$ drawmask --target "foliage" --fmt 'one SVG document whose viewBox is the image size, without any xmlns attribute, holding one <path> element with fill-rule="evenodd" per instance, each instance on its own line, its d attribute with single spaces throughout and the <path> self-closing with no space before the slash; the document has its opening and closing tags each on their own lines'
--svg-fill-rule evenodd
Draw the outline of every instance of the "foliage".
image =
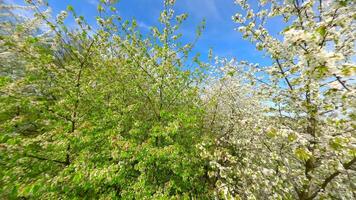
<svg viewBox="0 0 356 200">
<path fill-rule="evenodd" d="M 238 29 L 245 38 L 256 44 L 256 48 L 271 58 L 274 63 L 270 66 L 262 66 L 245 62 L 224 65 L 223 72 L 210 94 L 218 96 L 212 116 L 219 116 L 223 118 L 212 125 L 220 135 L 213 149 L 207 144 L 205 156 L 210 157 L 215 170 L 210 173 L 215 178 L 222 194 L 226 197 L 249 199 L 355 199 L 355 113 L 355 94 L 353 85 L 355 74 L 354 53 L 355 39 L 355 12 L 352 1 L 263 1 L 259 1 L 258 10 L 246 0 L 237 0 L 236 3 L 244 12 L 236 14 L 233 19 L 238 25 Z M 285 28 L 278 37 L 268 32 L 269 17 L 285 20 Z M 240 92 L 249 87 L 248 92 Z"/>
<path fill-rule="evenodd" d="M 209 53 L 210 63 L 205 63 L 190 54 L 205 25 L 204 21 L 197 29 L 197 38 L 191 43 L 183 44 L 180 27 L 187 18 L 187 14 L 175 14 L 173 1 L 164 1 L 164 7 L 158 20 L 160 25 L 151 28 L 149 33 L 141 33 L 135 20 L 126 21 L 119 16 L 113 1 L 100 1 L 97 10 L 96 25 L 90 24 L 70 6 L 55 17 L 51 14 L 49 5 L 42 1 L 26 0 L 27 6 L 0 4 L 0 199 L 301 199 L 355 199 L 355 91 L 354 87 L 355 69 L 355 10 L 353 1 L 341 0 L 320 1 L 312 0 L 259 0 L 258 6 L 245 0 L 234 1 L 242 11 L 232 17 L 242 35 L 274 62 L 269 66 L 216 57 Z M 285 20 L 285 29 L 278 35 L 270 34 L 268 28 L 270 18 Z M 72 20 L 76 26 L 67 26 Z M 192 67 L 186 66 L 192 60 Z"/>
<path fill-rule="evenodd" d="M 15 24 L 8 24 L 9 20 L 4 21 L 1 38 L 3 54 L 1 84 L 1 99 L 1 195 L 4 199 L 17 197 L 49 199 L 58 198 L 121 198 L 126 199 L 169 198 L 207 198 L 210 194 L 205 173 L 206 162 L 198 156 L 196 144 L 202 140 L 202 121 L 203 111 L 199 106 L 198 85 L 201 74 L 183 70 L 183 64 L 193 44 L 181 45 L 176 32 L 187 15 L 174 15 L 171 3 L 166 2 L 160 18 L 161 28 L 152 27 L 152 37 L 143 38 L 136 28 L 136 22 L 121 21 L 110 3 L 101 3 L 98 8 L 101 17 L 97 17 L 99 28 L 95 30 L 69 6 L 67 10 L 60 13 L 54 21 L 44 10 L 47 6 L 30 1 L 28 8 L 34 10 L 33 20 L 24 19 Z M 77 24 L 75 29 L 69 29 L 64 22 L 69 14 L 74 17 Z"/>
</svg>

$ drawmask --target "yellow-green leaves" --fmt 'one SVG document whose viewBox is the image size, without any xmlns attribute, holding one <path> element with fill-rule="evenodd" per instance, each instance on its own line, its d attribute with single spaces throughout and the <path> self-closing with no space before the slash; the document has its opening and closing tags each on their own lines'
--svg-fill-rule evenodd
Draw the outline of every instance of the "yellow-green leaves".
<svg viewBox="0 0 356 200">
<path fill-rule="evenodd" d="M 345 146 L 345 145 L 349 143 L 349 139 L 340 137 L 336 137 L 332 139 L 331 139 L 329 143 L 329 144 L 334 150 L 338 150 L 338 151 L 343 149 Z"/>
<path fill-rule="evenodd" d="M 278 134 L 276 129 L 274 128 L 270 128 L 267 132 L 266 134 L 268 136 L 266 137 L 273 138 L 276 136 L 278 135 L 276 134 Z"/>
<path fill-rule="evenodd" d="M 103 6 L 101 5 L 103 4 L 98 4 L 97 9 L 99 13 L 106 11 L 105 10 Z"/>
<path fill-rule="evenodd" d="M 295 152 L 294 150 L 296 157 L 297 155 L 297 158 L 301 160 L 306 161 L 311 158 L 312 154 L 307 149 L 303 147 L 298 147 L 300 148 L 295 149 Z"/>
<path fill-rule="evenodd" d="M 297 139 L 297 135 L 294 133 L 290 133 L 288 136 L 288 140 L 289 142 L 293 142 Z"/>
<path fill-rule="evenodd" d="M 316 32 L 322 36 L 323 37 L 326 35 L 327 31 L 325 26 L 321 26 L 317 28 L 316 31 Z"/>
<path fill-rule="evenodd" d="M 69 5 L 67 6 L 67 10 L 73 12 L 74 10 L 73 6 Z"/>
</svg>

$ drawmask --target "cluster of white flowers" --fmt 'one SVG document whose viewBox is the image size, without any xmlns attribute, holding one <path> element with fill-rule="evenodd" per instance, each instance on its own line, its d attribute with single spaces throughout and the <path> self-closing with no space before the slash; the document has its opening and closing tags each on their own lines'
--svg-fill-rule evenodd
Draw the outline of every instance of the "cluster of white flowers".
<svg viewBox="0 0 356 200">
<path fill-rule="evenodd" d="M 310 42 L 313 38 L 313 34 L 309 32 L 304 30 L 300 30 L 290 29 L 284 33 L 284 43 L 286 43 L 290 45 L 301 44 L 305 42 Z"/>
<path fill-rule="evenodd" d="M 259 13 L 254 11 L 247 0 L 238 0 L 234 1 L 246 12 L 235 14 L 232 18 L 238 25 L 237 29 L 247 39 L 256 44 L 256 49 L 265 51 L 274 62 L 271 66 L 257 66 L 244 62 L 239 64 L 223 62 L 218 81 L 213 81 L 207 96 L 217 104 L 211 111 L 212 129 L 222 135 L 216 144 L 220 147 L 218 155 L 210 154 L 217 172 L 212 173 L 219 181 L 224 197 L 227 190 L 230 196 L 246 199 L 251 198 L 280 199 L 299 199 L 330 198 L 351 199 L 355 197 L 352 184 L 355 180 L 355 174 L 356 140 L 354 135 L 355 89 L 354 83 L 355 69 L 355 50 L 356 32 L 354 18 L 356 12 L 351 1 L 317 1 L 313 0 L 303 1 L 294 0 L 278 1 L 259 1 Z M 286 29 L 282 31 L 280 40 L 269 34 L 266 27 L 268 17 L 278 17 L 286 22 Z"/>
<path fill-rule="evenodd" d="M 64 23 L 62 22 L 66 19 L 64 18 L 67 18 L 68 14 L 66 11 L 62 11 L 57 15 L 56 20 L 57 18 L 57 23 Z"/>
</svg>

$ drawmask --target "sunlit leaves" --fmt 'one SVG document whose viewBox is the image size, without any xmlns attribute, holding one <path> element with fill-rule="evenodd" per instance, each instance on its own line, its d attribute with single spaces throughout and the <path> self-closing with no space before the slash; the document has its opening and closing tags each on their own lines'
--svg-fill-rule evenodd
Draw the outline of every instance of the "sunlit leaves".
<svg viewBox="0 0 356 200">
<path fill-rule="evenodd" d="M 2 34 L 0 38 L 6 38 L 5 48 L 9 48 L 9 54 L 1 63 L 17 70 L 11 71 L 0 71 L 6 75 L 1 80 L 1 90 L 6 96 L 2 96 L 1 121 L 0 128 L 4 133 L 1 138 L 1 154 L 7 164 L 1 167 L 1 184 L 5 186 L 0 198 L 66 198 L 70 199 L 82 197 L 99 198 L 144 198 L 159 197 L 164 198 L 189 196 L 207 198 L 213 194 L 207 190 L 210 183 L 206 180 L 201 181 L 205 175 L 205 161 L 198 156 L 197 144 L 203 140 L 203 113 L 198 92 L 201 79 L 199 66 L 193 72 L 182 70 L 193 44 L 181 44 L 181 34 L 177 33 L 179 26 L 187 19 L 187 14 L 175 15 L 172 8 L 174 1 L 167 2 L 160 19 L 163 27 L 153 27 L 153 37 L 143 37 L 136 28 L 140 25 L 135 21 L 125 23 L 117 19 L 115 7 L 108 1 L 102 1 L 98 6 L 99 15 L 96 19 L 100 27 L 94 31 L 82 16 L 78 16 L 72 6 L 59 13 L 55 21 L 48 15 L 43 15 L 41 6 L 31 1 L 30 5 L 37 9 L 35 15 L 39 20 L 32 28 L 36 29 L 44 23 L 50 27 L 45 35 L 42 31 L 27 32 L 26 20 L 8 28 L 22 34 Z M 73 28 L 66 25 L 67 15 L 72 15 L 77 26 Z"/>
<path fill-rule="evenodd" d="M 213 51 L 209 50 L 209 64 L 199 60 L 200 54 L 189 56 L 196 42 L 184 43 L 180 27 L 187 18 L 187 14 L 177 14 L 174 10 L 174 1 L 164 1 L 164 8 L 159 18 L 160 25 L 146 34 L 140 33 L 140 22 L 122 20 L 112 1 L 100 0 L 96 20 L 99 26 L 94 29 L 70 6 L 54 18 L 36 1 L 27 1 L 35 13 L 33 19 L 20 19 L 1 24 L 0 83 L 0 158 L 0 198 L 67 199 L 89 198 L 104 199 L 273 199 L 353 198 L 352 181 L 355 152 L 354 124 L 355 118 L 354 77 L 355 73 L 354 54 L 354 11 L 351 1 L 305 1 L 301 5 L 296 1 L 260 1 L 258 11 L 245 0 L 234 1 L 243 10 L 232 17 L 243 37 L 254 43 L 257 49 L 273 60 L 268 66 L 217 57 L 213 59 Z M 272 16 L 286 22 L 280 36 L 269 34 L 267 21 Z M 204 20 L 195 32 L 198 39 L 206 25 Z M 67 20 L 75 19 L 75 27 L 67 26 Z M 186 61 L 192 61 L 193 67 L 187 68 Z"/>
</svg>

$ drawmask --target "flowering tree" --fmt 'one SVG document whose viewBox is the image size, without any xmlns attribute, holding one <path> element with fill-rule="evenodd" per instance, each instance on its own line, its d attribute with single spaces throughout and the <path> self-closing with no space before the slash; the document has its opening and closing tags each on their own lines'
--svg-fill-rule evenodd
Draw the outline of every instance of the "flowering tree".
<svg viewBox="0 0 356 200">
<path fill-rule="evenodd" d="M 225 196 L 253 199 L 277 198 L 286 199 L 296 198 L 301 199 L 330 198 L 350 199 L 355 198 L 355 164 L 356 160 L 354 131 L 355 127 L 355 94 L 353 86 L 355 74 L 354 52 L 355 40 L 355 10 L 353 1 L 315 1 L 311 0 L 259 1 L 256 7 L 245 0 L 234 1 L 245 11 L 232 17 L 238 25 L 238 29 L 245 38 L 256 44 L 256 48 L 264 52 L 274 63 L 270 66 L 261 66 L 241 62 L 223 75 L 222 84 L 229 80 L 229 85 L 222 86 L 218 113 L 231 120 L 220 121 L 222 128 L 221 139 L 217 141 L 217 148 L 214 152 L 212 164 L 216 170 L 211 172 L 212 176 L 217 178 L 217 183 L 220 193 Z M 280 37 L 271 35 L 266 27 L 270 18 L 284 19 L 286 28 L 280 33 Z M 248 105 L 240 104 L 241 85 L 251 85 L 256 89 L 245 94 L 250 100 Z M 242 79 L 231 77 L 236 71 L 245 75 Z M 242 115 L 236 115 L 236 110 L 244 111 Z M 238 126 L 240 128 L 228 128 Z"/>
<path fill-rule="evenodd" d="M 1 30 L 1 87 L 1 133 L 0 198 L 36 198 L 47 199 L 68 198 L 138 199 L 157 198 L 207 198 L 211 196 L 206 169 L 207 163 L 199 157 L 196 145 L 203 137 L 202 125 L 203 112 L 199 105 L 198 87 L 201 77 L 200 73 L 186 71 L 182 68 L 193 44 L 181 44 L 177 31 L 186 18 L 187 14 L 175 15 L 172 1 L 165 2 L 159 21 L 161 27 L 153 27 L 150 36 L 143 36 L 136 28 L 137 22 L 122 21 L 112 3 L 104 0 L 98 6 L 97 28 L 93 29 L 70 5 L 53 19 L 49 13 L 47 4 L 37 1 L 27 1 L 33 20 L 16 20 L 18 11 L 10 10 L 21 8 L 14 5 L 2 5 L 1 9 L 5 9 L 11 14 L 4 18 Z M 70 29 L 66 24 L 69 16 L 74 18 L 76 26 Z"/>
<path fill-rule="evenodd" d="M 203 63 L 196 57 L 190 60 L 189 54 L 195 43 L 182 44 L 179 28 L 187 18 L 186 14 L 177 15 L 173 9 L 174 0 L 166 0 L 157 25 L 147 35 L 140 32 L 135 21 L 125 21 L 118 14 L 113 1 L 101 0 L 97 7 L 96 28 L 86 22 L 85 18 L 77 14 L 71 5 L 53 18 L 47 4 L 39 0 L 26 0 L 26 6 L 0 4 L 0 199 L 88 199 L 214 199 L 356 199 L 355 188 L 355 87 L 355 11 L 353 1 L 343 0 L 326 1 L 300 0 L 260 0 L 257 5 L 244 0 L 235 1 L 242 11 L 232 17 L 243 36 L 273 61 L 270 67 L 216 57 L 215 63 Z M 284 30 L 278 35 L 271 34 L 267 28 L 271 18 L 285 21 Z M 188 70 L 185 65 L 191 60 L 194 66 Z M 76 21 L 74 26 L 68 27 L 68 20 Z M 198 38 L 205 24 L 197 29 Z"/>
</svg>

